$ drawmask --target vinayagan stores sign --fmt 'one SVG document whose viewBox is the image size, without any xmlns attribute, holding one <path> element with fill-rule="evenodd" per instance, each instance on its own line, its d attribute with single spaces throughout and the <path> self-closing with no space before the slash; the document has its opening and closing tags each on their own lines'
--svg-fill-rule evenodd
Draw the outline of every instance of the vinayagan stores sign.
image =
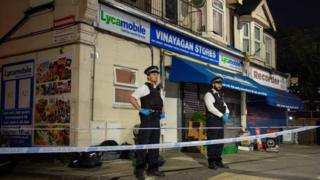
<svg viewBox="0 0 320 180">
<path fill-rule="evenodd" d="M 261 84 L 269 87 L 274 88 L 281 90 L 287 91 L 287 78 L 284 77 L 279 75 L 269 73 L 269 72 L 253 67 L 251 67 L 251 70 L 250 77 L 257 82 Z"/>
</svg>

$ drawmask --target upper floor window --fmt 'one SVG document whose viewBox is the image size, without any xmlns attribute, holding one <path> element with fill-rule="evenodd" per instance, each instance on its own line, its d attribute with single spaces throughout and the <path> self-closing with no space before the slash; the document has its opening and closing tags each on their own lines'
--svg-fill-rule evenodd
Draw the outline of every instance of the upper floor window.
<svg viewBox="0 0 320 180">
<path fill-rule="evenodd" d="M 255 25 L 254 26 L 254 55 L 260 57 L 261 57 L 261 53 L 262 41 L 262 27 Z"/>
<path fill-rule="evenodd" d="M 263 63 L 268 66 L 275 67 L 275 41 L 273 37 L 265 33 L 264 34 L 263 28 L 254 22 L 241 22 L 241 41 L 240 45 L 243 52 L 247 52 L 250 56 L 257 60 L 262 62 Z"/>
<path fill-rule="evenodd" d="M 242 39 L 242 46 L 243 52 L 245 52 L 249 53 L 250 51 L 250 24 L 248 23 L 244 23 L 242 26 L 242 32 L 243 30 Z"/>
<path fill-rule="evenodd" d="M 264 37 L 265 50 L 265 54 L 266 64 L 270 66 L 274 66 L 275 62 L 274 64 L 274 50 L 275 52 L 274 39 L 270 36 L 265 34 Z"/>
<path fill-rule="evenodd" d="M 174 22 L 177 22 L 178 9 L 178 5 L 177 0 L 165 0 L 164 5 L 165 18 Z"/>
<path fill-rule="evenodd" d="M 224 0 L 213 0 L 212 3 L 213 21 L 213 32 L 216 34 L 220 36 L 223 36 L 224 16 Z"/>
</svg>

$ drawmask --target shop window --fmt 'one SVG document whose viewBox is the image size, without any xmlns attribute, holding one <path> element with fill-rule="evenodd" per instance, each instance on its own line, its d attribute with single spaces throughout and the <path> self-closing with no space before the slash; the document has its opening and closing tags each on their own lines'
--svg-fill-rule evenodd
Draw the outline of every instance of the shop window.
<svg viewBox="0 0 320 180">
<path fill-rule="evenodd" d="M 129 104 L 128 100 L 133 92 L 134 92 L 138 85 L 137 80 L 137 70 L 130 68 L 115 66 L 114 69 L 114 105 L 122 107 L 123 106 L 127 107 L 131 107 L 130 102 Z"/>
<path fill-rule="evenodd" d="M 224 1 L 222 0 L 213 0 L 212 4 L 213 20 L 213 32 L 218 35 L 222 37 L 223 35 L 224 17 Z"/>
</svg>

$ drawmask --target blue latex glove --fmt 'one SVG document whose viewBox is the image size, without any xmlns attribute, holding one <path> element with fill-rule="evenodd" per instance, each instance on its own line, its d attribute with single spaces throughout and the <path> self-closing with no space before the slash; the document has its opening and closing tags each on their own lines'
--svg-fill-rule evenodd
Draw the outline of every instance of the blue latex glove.
<svg viewBox="0 0 320 180">
<path fill-rule="evenodd" d="M 165 118 L 165 112 L 162 112 L 160 115 L 160 120 Z"/>
<path fill-rule="evenodd" d="M 223 116 L 223 121 L 226 123 L 229 119 L 229 114 L 227 113 L 226 112 Z"/>
<path fill-rule="evenodd" d="M 142 110 L 141 108 L 139 112 L 144 115 L 147 116 L 148 116 L 153 112 L 149 109 L 146 109 L 142 108 Z"/>
</svg>

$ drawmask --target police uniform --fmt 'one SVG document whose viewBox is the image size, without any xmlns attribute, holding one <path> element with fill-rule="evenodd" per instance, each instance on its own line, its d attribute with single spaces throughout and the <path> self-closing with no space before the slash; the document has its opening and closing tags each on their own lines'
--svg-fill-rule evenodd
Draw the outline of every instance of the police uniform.
<svg viewBox="0 0 320 180">
<path fill-rule="evenodd" d="M 213 88 L 207 92 L 204 97 L 206 110 L 206 127 L 224 127 L 224 124 L 223 117 L 225 113 L 229 113 L 229 110 L 225 102 L 222 94 Z M 227 166 L 223 165 L 221 156 L 223 149 L 223 144 L 215 144 L 211 145 L 207 145 L 207 152 L 209 167 L 213 169 L 217 168 L 218 167 L 225 167 Z M 219 139 L 223 139 L 224 137 L 224 129 L 207 129 L 207 138 L 208 140 Z M 212 82 L 222 82 L 222 78 L 217 77 L 212 80 Z"/>
<path fill-rule="evenodd" d="M 153 112 L 149 115 L 145 115 L 139 112 L 141 122 L 140 124 L 140 128 L 160 128 L 160 116 L 162 112 L 163 108 L 163 92 L 161 86 L 148 82 L 146 82 L 143 86 L 139 87 L 131 96 L 137 99 L 140 99 L 141 104 L 141 108 L 145 109 L 149 109 Z M 147 150 L 136 150 L 136 167 L 135 172 L 136 176 L 139 175 L 143 175 L 144 169 L 147 164 L 148 166 L 148 172 L 158 172 L 159 170 L 158 160 L 159 156 L 159 149 L 151 149 Z M 139 130 L 138 137 L 138 144 L 160 144 L 160 129 L 148 129 L 146 130 Z M 145 74 L 147 75 L 152 72 L 160 72 L 156 66 L 151 66 L 145 70 Z"/>
</svg>

